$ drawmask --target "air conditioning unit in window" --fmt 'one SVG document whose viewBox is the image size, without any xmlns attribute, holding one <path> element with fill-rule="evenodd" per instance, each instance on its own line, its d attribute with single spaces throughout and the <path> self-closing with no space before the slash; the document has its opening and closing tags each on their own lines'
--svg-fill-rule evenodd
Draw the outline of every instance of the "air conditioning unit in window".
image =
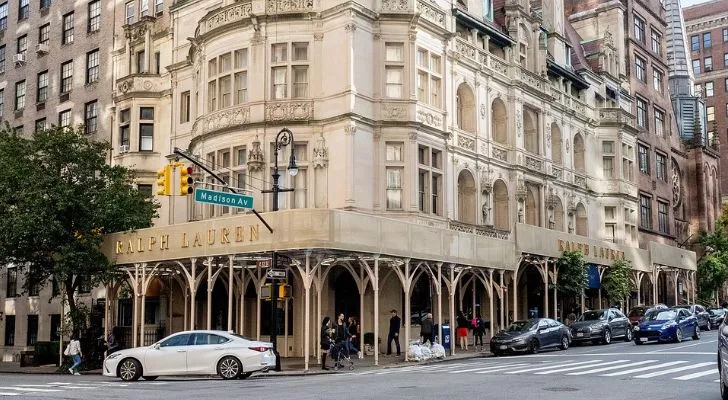
<svg viewBox="0 0 728 400">
<path fill-rule="evenodd" d="M 130 146 L 128 145 L 121 145 L 119 149 L 119 153 L 121 154 L 128 153 L 130 150 Z"/>
<path fill-rule="evenodd" d="M 24 53 L 19 53 L 14 56 L 14 62 L 17 64 L 24 64 L 26 61 L 26 54 Z"/>
<path fill-rule="evenodd" d="M 42 43 L 40 43 L 36 45 L 36 52 L 39 54 L 45 54 L 49 52 L 49 48 L 48 44 Z"/>
</svg>

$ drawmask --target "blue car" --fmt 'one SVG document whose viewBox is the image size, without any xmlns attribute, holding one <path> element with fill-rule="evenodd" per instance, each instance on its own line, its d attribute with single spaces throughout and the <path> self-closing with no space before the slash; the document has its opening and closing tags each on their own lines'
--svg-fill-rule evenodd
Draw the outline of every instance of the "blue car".
<svg viewBox="0 0 728 400">
<path fill-rule="evenodd" d="M 686 336 L 691 335 L 694 340 L 700 339 L 700 329 L 697 318 L 689 311 L 683 308 L 673 308 L 671 309 L 657 309 L 647 312 L 639 324 L 634 329 L 633 335 L 635 344 L 640 345 L 651 341 L 666 342 L 681 342 Z"/>
<path fill-rule="evenodd" d="M 717 356 L 719 377 L 720 377 L 720 392 L 722 400 L 728 400 L 728 329 L 728 325 L 726 319 L 724 319 L 719 327 L 718 342 L 718 352 Z M 728 312 L 727 317 L 728 319 Z"/>
</svg>

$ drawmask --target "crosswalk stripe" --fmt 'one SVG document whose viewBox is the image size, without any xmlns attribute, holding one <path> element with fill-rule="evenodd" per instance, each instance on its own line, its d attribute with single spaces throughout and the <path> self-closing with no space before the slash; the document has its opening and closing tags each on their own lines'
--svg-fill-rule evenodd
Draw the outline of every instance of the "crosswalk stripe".
<svg viewBox="0 0 728 400">
<path fill-rule="evenodd" d="M 450 374 L 469 373 L 467 372 L 483 371 L 488 370 L 508 368 L 515 367 L 519 367 L 527 365 L 527 364 L 520 363 L 520 364 L 501 365 L 495 366 L 484 367 L 467 369 L 463 370 L 449 371 Z"/>
<path fill-rule="evenodd" d="M 618 365 L 616 366 L 612 366 L 583 371 L 569 373 L 565 375 L 573 375 L 577 376 L 580 375 L 584 375 L 601 372 L 618 369 L 624 368 L 625 365 Z M 626 365 L 627 367 L 632 367 L 656 362 L 659 360 L 647 360 L 645 361 L 637 362 Z"/>
<path fill-rule="evenodd" d="M 593 364 L 563 368 L 538 372 L 534 373 L 537 375 L 543 375 L 570 371 L 593 367 L 611 365 L 619 363 L 627 362 L 630 360 L 616 360 L 618 361 L 605 362 Z"/>
<path fill-rule="evenodd" d="M 717 374 L 718 373 L 717 369 L 711 369 L 705 371 L 699 372 L 679 377 L 672 379 L 679 380 L 689 380 L 704 376 L 713 375 Z"/>
<path fill-rule="evenodd" d="M 700 368 L 706 366 L 715 364 L 715 362 L 706 362 L 684 366 L 661 371 L 654 372 L 646 374 L 636 376 L 635 378 L 639 378 L 643 379 L 650 378 L 657 376 L 659 376 L 681 371 Z"/>
<path fill-rule="evenodd" d="M 601 376 L 609 377 L 625 375 L 632 373 L 640 372 L 644 371 L 657 369 L 666 367 L 674 365 L 683 364 L 688 361 L 675 361 L 673 362 L 664 363 L 640 368 L 636 368 L 622 371 L 612 373 L 600 375 Z"/>
<path fill-rule="evenodd" d="M 531 372 L 545 370 L 578 365 L 592 364 L 603 361 L 601 360 L 591 360 L 589 361 L 583 361 L 566 363 L 554 364 L 547 366 L 542 366 L 534 368 L 521 369 L 516 371 L 511 371 L 505 373 L 507 374 L 513 374 L 527 372 Z"/>
<path fill-rule="evenodd" d="M 49 389 L 35 388 L 23 386 L 22 387 L 16 386 L 15 387 L 11 386 L 7 386 L 3 387 L 0 387 L 0 390 L 11 390 L 27 392 L 59 392 L 63 390 L 57 389 Z"/>
<path fill-rule="evenodd" d="M 473 372 L 476 374 L 487 374 L 495 372 L 500 372 L 510 370 L 514 368 L 520 368 L 524 366 L 522 365 L 511 365 L 509 366 L 494 368 L 487 370 Z"/>
</svg>

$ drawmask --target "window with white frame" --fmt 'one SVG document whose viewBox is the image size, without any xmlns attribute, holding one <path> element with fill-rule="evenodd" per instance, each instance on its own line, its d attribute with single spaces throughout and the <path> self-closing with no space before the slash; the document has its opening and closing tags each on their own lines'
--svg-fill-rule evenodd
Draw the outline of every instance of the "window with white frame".
<svg viewBox="0 0 728 400">
<path fill-rule="evenodd" d="M 98 129 L 98 102 L 95 100 L 85 104 L 84 113 L 84 129 L 86 134 L 95 134 Z"/>
<path fill-rule="evenodd" d="M 713 122 L 715 119 L 715 107 L 713 106 L 707 106 L 706 109 L 706 116 L 707 122 Z"/>
<path fill-rule="evenodd" d="M 614 158 L 615 154 L 614 149 L 614 141 L 602 141 L 602 149 L 603 157 L 602 155 L 603 177 L 605 179 L 612 179 L 614 176 Z"/>
<path fill-rule="evenodd" d="M 709 72 L 712 71 L 712 56 L 710 57 L 705 57 L 703 61 L 704 70 L 705 72 Z"/>
<path fill-rule="evenodd" d="M 154 137 L 154 116 L 155 112 L 153 107 L 139 107 L 139 151 L 145 151 L 149 152 L 153 151 Z"/>
<path fill-rule="evenodd" d="M 443 188 L 442 167 L 442 151 L 421 144 L 418 148 L 418 201 L 419 211 L 423 213 L 437 215 L 441 216 L 443 212 L 442 199 Z"/>
<path fill-rule="evenodd" d="M 653 68 L 653 86 L 655 90 L 661 93 L 663 92 L 663 72 L 657 69 Z"/>
<path fill-rule="evenodd" d="M 417 90 L 418 100 L 438 108 L 441 108 L 441 89 L 442 85 L 441 66 L 442 61 L 441 57 L 430 52 L 425 49 L 419 48 L 417 54 Z"/>
<path fill-rule="evenodd" d="M 634 151 L 633 146 L 622 143 L 622 179 L 631 182 L 634 180 Z"/>
<path fill-rule="evenodd" d="M 8 8 L 8 4 L 9 3 L 5 2 L 1 4 L 0 5 L 0 31 L 2 30 L 6 30 L 7 28 Z"/>
<path fill-rule="evenodd" d="M 294 42 L 292 43 L 276 43 L 271 45 L 271 99 L 276 100 L 280 100 L 290 98 L 296 99 L 309 97 L 309 42 Z"/>
<path fill-rule="evenodd" d="M 130 143 L 130 136 L 131 130 L 130 126 L 131 118 L 131 109 L 127 108 L 120 111 L 119 116 L 119 129 L 120 145 L 129 147 Z"/>
<path fill-rule="evenodd" d="M 616 207 L 612 206 L 604 206 L 605 222 L 605 240 L 610 241 L 616 243 L 617 234 L 616 229 Z"/>
<path fill-rule="evenodd" d="M 656 162 L 655 169 L 656 178 L 664 182 L 667 181 L 667 159 L 666 155 L 656 151 L 655 158 Z"/>
<path fill-rule="evenodd" d="M 134 1 L 130 1 L 132 2 L 127 2 L 125 6 L 126 13 L 125 14 L 126 25 L 130 25 L 134 23 L 135 13 L 135 6 Z"/>
<path fill-rule="evenodd" d="M 291 178 L 291 187 L 294 192 L 290 194 L 291 198 L 291 208 L 307 208 L 308 164 L 308 147 L 306 143 L 294 143 L 293 150 L 297 165 L 299 169 L 297 175 Z"/>
<path fill-rule="evenodd" d="M 638 56 L 635 56 L 635 72 L 636 78 L 642 82 L 646 82 L 646 61 L 642 58 Z"/>
<path fill-rule="evenodd" d="M 159 16 L 163 14 L 164 8 L 164 0 L 155 0 L 154 5 L 155 3 L 155 16 Z"/>
<path fill-rule="evenodd" d="M 661 55 L 661 35 L 656 30 L 652 29 L 651 32 L 651 48 L 653 53 L 657 55 Z"/>
<path fill-rule="evenodd" d="M 649 147 L 640 144 L 638 146 L 638 150 L 639 168 L 641 172 L 645 174 L 650 174 Z"/>
<path fill-rule="evenodd" d="M 42 72 L 37 75 L 37 83 L 36 102 L 39 103 L 46 102 L 48 95 L 49 75 L 47 70 Z"/>
<path fill-rule="evenodd" d="M 71 12 L 62 16 L 62 44 L 66 44 L 74 42 L 74 14 L 75 13 Z"/>
<path fill-rule="evenodd" d="M 247 102 L 247 70 L 248 64 L 247 49 L 240 49 L 232 52 L 222 54 L 208 61 L 208 111 L 212 111 Z"/>
<path fill-rule="evenodd" d="M 699 59 L 695 59 L 697 60 L 692 60 L 692 67 L 693 73 L 696 77 L 697 76 L 700 74 L 701 70 L 701 64 Z"/>
<path fill-rule="evenodd" d="M 665 122 L 665 112 L 657 108 L 654 109 L 655 129 L 656 135 L 660 136 L 664 136 L 666 127 Z"/>
<path fill-rule="evenodd" d="M 71 127 L 72 121 L 72 111 L 71 109 L 67 109 L 60 112 L 59 111 L 58 118 L 58 126 L 62 128 L 66 128 Z"/>
<path fill-rule="evenodd" d="M 149 13 L 149 0 L 140 0 L 139 12 L 140 18 L 147 16 Z"/>
<path fill-rule="evenodd" d="M 635 39 L 643 43 L 645 42 L 645 20 L 642 18 L 636 15 L 634 15 L 634 31 Z"/>
<path fill-rule="evenodd" d="M 395 43 L 387 42 L 385 46 L 385 97 L 390 98 L 402 98 L 404 90 L 403 91 L 404 77 L 404 43 Z"/>
<path fill-rule="evenodd" d="M 90 34 L 90 32 L 96 32 L 100 30 L 101 9 L 100 0 L 95 0 L 88 3 L 88 17 L 87 30 Z"/>
<path fill-rule="evenodd" d="M 404 169 L 403 150 L 404 146 L 402 142 L 386 142 L 386 165 L 385 169 L 386 189 L 386 210 L 401 210 L 403 197 L 403 173 Z"/>
<path fill-rule="evenodd" d="M 97 82 L 99 78 L 99 50 L 95 49 L 87 54 L 86 61 L 86 84 Z"/>
<path fill-rule="evenodd" d="M 16 111 L 23 110 L 25 106 L 26 89 L 26 85 L 24 80 L 16 83 L 15 86 L 15 101 L 14 108 Z"/>
<path fill-rule="evenodd" d="M 191 100 L 190 95 L 190 91 L 186 91 L 181 94 L 180 103 L 180 123 L 185 123 L 190 121 L 190 109 L 191 105 L 190 100 Z"/>
</svg>

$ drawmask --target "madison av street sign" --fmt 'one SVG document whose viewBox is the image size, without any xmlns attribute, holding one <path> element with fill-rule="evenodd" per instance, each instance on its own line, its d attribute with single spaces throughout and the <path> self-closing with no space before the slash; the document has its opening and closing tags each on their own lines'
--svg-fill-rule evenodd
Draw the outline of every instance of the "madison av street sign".
<svg viewBox="0 0 728 400">
<path fill-rule="evenodd" d="M 195 189 L 194 193 L 196 202 L 232 207 L 238 208 L 251 209 L 253 208 L 253 197 L 239 194 L 222 192 L 205 189 Z"/>
</svg>

